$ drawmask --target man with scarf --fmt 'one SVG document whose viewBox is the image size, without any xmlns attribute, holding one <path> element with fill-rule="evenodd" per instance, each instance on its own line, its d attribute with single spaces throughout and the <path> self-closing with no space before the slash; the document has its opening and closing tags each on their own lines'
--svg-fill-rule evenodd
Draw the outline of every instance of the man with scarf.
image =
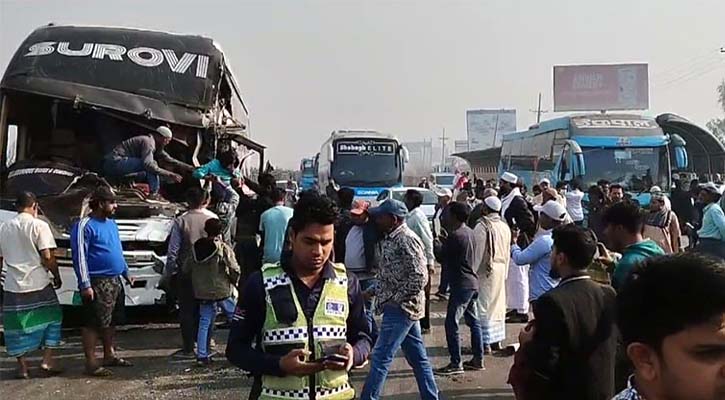
<svg viewBox="0 0 725 400">
<path fill-rule="evenodd" d="M 516 185 L 519 178 L 514 174 L 505 171 L 500 180 L 501 214 L 511 229 L 518 231 L 518 239 L 517 244 L 522 248 L 526 247 L 536 232 L 536 224 L 533 215 L 519 189 Z M 509 266 L 509 271 L 506 283 L 507 297 L 507 307 L 511 309 L 512 315 L 527 315 L 529 310 L 528 293 L 528 265 L 517 265 L 511 260 Z"/>
<path fill-rule="evenodd" d="M 643 236 L 646 239 L 650 239 L 663 249 L 666 254 L 670 254 L 680 252 L 680 238 L 681 232 L 678 217 L 671 209 L 669 200 L 663 192 L 656 186 L 654 186 L 651 191 L 650 211 L 645 216 Z"/>
</svg>

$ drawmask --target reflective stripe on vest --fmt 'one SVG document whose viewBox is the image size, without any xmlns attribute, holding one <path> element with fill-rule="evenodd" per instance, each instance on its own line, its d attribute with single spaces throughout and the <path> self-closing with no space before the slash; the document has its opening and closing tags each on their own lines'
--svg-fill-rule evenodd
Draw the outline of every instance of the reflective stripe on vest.
<svg viewBox="0 0 725 400">
<path fill-rule="evenodd" d="M 347 294 L 348 282 L 345 267 L 341 265 L 334 265 L 335 278 L 325 280 L 318 304 L 309 325 L 290 278 L 279 264 L 268 264 L 262 267 L 262 278 L 265 289 L 266 313 L 262 331 L 262 349 L 272 354 L 286 354 L 292 347 L 308 350 L 311 354 L 308 361 L 324 357 L 324 349 L 341 345 L 346 342 L 347 326 L 347 317 L 349 313 L 349 304 Z M 261 399 L 303 399 L 314 398 L 318 400 L 345 400 L 354 398 L 354 389 L 350 386 L 347 372 L 326 370 L 309 377 L 285 376 L 287 377 L 262 376 L 262 388 Z M 289 324 L 278 321 L 275 309 L 286 314 L 286 319 L 295 319 L 294 314 L 288 314 L 290 304 L 278 303 L 274 306 L 271 292 L 279 302 L 291 298 L 297 314 L 296 320 Z M 309 387 L 314 384 L 315 390 L 311 392 Z"/>
<path fill-rule="evenodd" d="M 308 388 L 306 388 L 299 390 L 277 390 L 265 388 L 263 387 L 261 392 L 262 396 L 268 396 L 273 398 L 286 399 L 307 399 L 310 395 Z M 332 396 L 352 390 L 349 384 L 346 384 L 337 388 L 325 389 L 317 387 L 316 395 L 316 399 L 326 399 Z"/>
</svg>

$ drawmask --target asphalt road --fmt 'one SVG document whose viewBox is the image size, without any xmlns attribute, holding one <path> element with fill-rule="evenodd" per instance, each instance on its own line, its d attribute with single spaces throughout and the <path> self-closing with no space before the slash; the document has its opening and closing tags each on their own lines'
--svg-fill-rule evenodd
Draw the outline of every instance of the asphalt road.
<svg viewBox="0 0 725 400">
<path fill-rule="evenodd" d="M 133 310 L 128 313 L 130 325 L 120 328 L 117 341 L 119 354 L 135 364 L 132 368 L 116 368 L 114 377 L 102 379 L 86 377 L 83 373 L 83 354 L 78 330 L 71 327 L 64 329 L 65 346 L 56 354 L 66 373 L 58 377 L 48 378 L 38 377 L 37 365 L 40 361 L 40 354 L 36 354 L 30 359 L 34 367 L 29 381 L 13 380 L 16 361 L 6 356 L 4 347 L 0 349 L 3 355 L 0 359 L 0 398 L 9 399 L 57 400 L 62 399 L 84 400 L 89 399 L 246 399 L 252 382 L 243 372 L 232 366 L 221 356 L 211 368 L 197 368 L 193 361 L 174 360 L 169 357 L 181 344 L 180 332 L 171 317 L 158 310 Z M 486 371 L 468 372 L 463 376 L 452 378 L 436 378 L 446 399 L 514 399 L 506 380 L 513 358 L 493 355 L 486 358 Z M 384 399 L 418 399 L 415 380 L 411 369 L 399 351 L 385 387 Z M 444 366 L 448 360 L 443 324 L 445 303 L 433 303 L 433 332 L 425 337 L 427 350 L 434 366 Z M 359 394 L 367 374 L 367 369 L 352 372 L 352 380 Z M 228 330 L 216 330 L 217 351 L 223 354 Z M 515 340 L 521 325 L 507 325 L 509 344 Z M 469 336 L 468 329 L 462 324 L 463 346 L 468 348 Z M 68 321 L 72 324 L 74 317 L 70 315 Z"/>
</svg>

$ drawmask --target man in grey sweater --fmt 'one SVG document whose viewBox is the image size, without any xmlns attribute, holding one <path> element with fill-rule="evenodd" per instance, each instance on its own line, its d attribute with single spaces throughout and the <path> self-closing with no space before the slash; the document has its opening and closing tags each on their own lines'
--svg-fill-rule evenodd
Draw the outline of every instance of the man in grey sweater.
<svg viewBox="0 0 725 400">
<path fill-rule="evenodd" d="M 162 161 L 189 172 L 193 171 L 193 167 L 181 161 L 175 159 L 165 151 L 164 147 L 170 143 L 173 135 L 171 130 L 165 126 L 160 126 L 152 134 L 143 134 L 126 139 L 114 147 L 104 158 L 104 173 L 110 177 L 119 177 L 131 174 L 136 174 L 138 178 L 146 180 L 150 188 L 149 200 L 161 200 L 158 194 L 160 187 L 160 177 L 165 177 L 177 183 L 182 182 L 182 176 L 174 172 L 161 168 L 156 160 Z"/>
</svg>

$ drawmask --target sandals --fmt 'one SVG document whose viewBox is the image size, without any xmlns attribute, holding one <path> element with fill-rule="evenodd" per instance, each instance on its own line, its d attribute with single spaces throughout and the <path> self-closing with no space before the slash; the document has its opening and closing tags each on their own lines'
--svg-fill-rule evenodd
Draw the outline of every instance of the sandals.
<svg viewBox="0 0 725 400">
<path fill-rule="evenodd" d="M 110 370 L 104 367 L 98 367 L 93 370 L 90 370 L 86 369 L 85 374 L 92 377 L 109 377 L 113 376 L 113 372 Z"/>
<path fill-rule="evenodd" d="M 18 370 L 17 372 L 16 370 L 15 378 L 19 380 L 26 380 L 30 378 L 28 372 L 22 372 Z"/>
<path fill-rule="evenodd" d="M 104 367 L 132 367 L 133 365 L 132 363 L 122 358 L 118 357 L 114 357 L 114 358 L 108 361 L 104 361 L 103 364 Z"/>
<path fill-rule="evenodd" d="M 50 367 L 41 365 L 40 367 L 40 371 L 42 372 L 44 376 L 49 377 L 56 376 L 61 374 L 65 371 L 63 369 L 54 367 Z"/>
</svg>

